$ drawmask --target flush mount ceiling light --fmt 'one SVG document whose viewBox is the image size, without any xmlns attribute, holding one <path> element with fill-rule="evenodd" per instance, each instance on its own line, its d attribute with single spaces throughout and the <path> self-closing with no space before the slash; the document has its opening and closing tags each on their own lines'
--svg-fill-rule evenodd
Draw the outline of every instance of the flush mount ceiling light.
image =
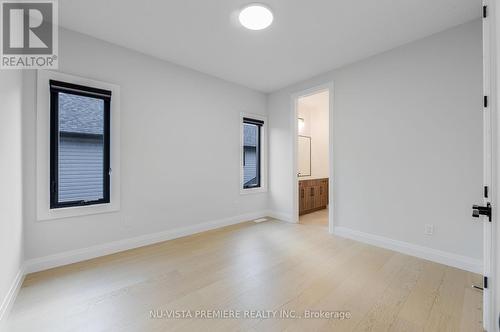
<svg viewBox="0 0 500 332">
<path fill-rule="evenodd" d="M 254 3 L 246 6 L 241 11 L 239 15 L 239 20 L 242 25 L 246 28 L 252 30 L 260 30 L 264 29 L 268 27 L 272 24 L 273 20 L 273 14 L 270 9 L 266 6 L 261 4 Z"/>
</svg>

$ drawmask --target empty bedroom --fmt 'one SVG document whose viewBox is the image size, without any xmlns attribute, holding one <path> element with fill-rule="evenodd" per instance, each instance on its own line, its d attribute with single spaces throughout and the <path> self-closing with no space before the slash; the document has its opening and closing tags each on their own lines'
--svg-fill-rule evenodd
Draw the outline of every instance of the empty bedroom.
<svg viewBox="0 0 500 332">
<path fill-rule="evenodd" d="M 114 331 L 499 331 L 500 308 L 497 211 L 499 200 L 498 38 L 500 7 L 493 0 L 456 0 L 358 1 L 336 0 L 286 1 L 117 0 L 0 0 L 0 332 Z"/>
</svg>

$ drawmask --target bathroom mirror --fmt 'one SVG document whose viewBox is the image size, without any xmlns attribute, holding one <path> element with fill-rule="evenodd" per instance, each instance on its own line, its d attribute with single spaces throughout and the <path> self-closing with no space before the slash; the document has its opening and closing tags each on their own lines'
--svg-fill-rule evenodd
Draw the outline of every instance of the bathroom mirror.
<svg viewBox="0 0 500 332">
<path fill-rule="evenodd" d="M 311 176 L 311 136 L 305 136 L 299 135 L 298 138 L 298 176 L 301 177 Z"/>
</svg>

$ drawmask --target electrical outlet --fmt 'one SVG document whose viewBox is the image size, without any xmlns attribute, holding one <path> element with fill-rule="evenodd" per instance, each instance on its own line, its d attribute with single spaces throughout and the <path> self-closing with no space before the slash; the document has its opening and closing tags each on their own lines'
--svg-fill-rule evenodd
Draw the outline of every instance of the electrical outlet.
<svg viewBox="0 0 500 332">
<path fill-rule="evenodd" d="M 429 235 L 433 235 L 434 229 L 434 225 L 430 224 L 425 224 L 424 233 L 424 234 Z"/>
</svg>

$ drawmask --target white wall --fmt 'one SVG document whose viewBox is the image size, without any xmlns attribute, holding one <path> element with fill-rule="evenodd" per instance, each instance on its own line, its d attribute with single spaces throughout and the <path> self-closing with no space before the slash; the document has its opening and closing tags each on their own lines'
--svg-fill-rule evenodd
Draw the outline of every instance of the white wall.
<svg viewBox="0 0 500 332">
<path fill-rule="evenodd" d="M 92 38 L 62 29 L 60 33 L 60 71 L 96 80 L 117 84 L 121 89 L 121 211 L 114 213 L 102 214 L 40 222 L 36 220 L 35 191 L 35 73 L 26 73 L 25 94 L 29 102 L 24 109 L 24 156 L 26 161 L 25 180 L 25 192 L 26 257 L 31 259 L 159 232 L 265 211 L 267 207 L 267 193 L 240 195 L 239 145 L 240 111 L 266 115 L 266 95 L 261 93 Z"/>
<path fill-rule="evenodd" d="M 311 136 L 311 176 L 300 177 L 299 180 L 322 178 L 329 178 L 329 154 L 328 150 L 329 140 L 329 91 L 324 91 L 313 95 L 300 98 L 298 102 L 298 117 L 304 118 L 304 127 L 298 131 L 299 135 Z M 299 160 L 309 156 L 305 156 L 299 153 L 298 156 Z"/>
<path fill-rule="evenodd" d="M 329 103 L 328 105 L 329 96 L 329 92 L 323 92 L 324 97 L 322 99 L 311 113 L 311 126 L 312 148 L 312 176 L 319 178 L 329 178 L 329 153 L 328 149 L 329 145 Z"/>
<path fill-rule="evenodd" d="M 313 147 L 313 141 L 311 135 L 311 109 L 307 106 L 300 103 L 299 100 L 297 112 L 298 118 L 302 119 L 302 121 L 298 122 L 298 135 L 305 136 L 310 138 L 310 147 L 306 138 L 297 136 L 298 141 L 297 146 L 297 172 L 301 175 L 297 180 L 302 180 L 311 179 L 313 176 L 312 153 Z M 305 174 L 310 174 L 310 176 L 306 176 Z"/>
<path fill-rule="evenodd" d="M 22 210 L 22 167 L 21 138 L 22 76 L 20 71 L 14 70 L 2 70 L 0 74 L 0 264 L 0 318 L 7 305 L 5 301 L 22 267 L 23 259 L 23 233 Z"/>
<path fill-rule="evenodd" d="M 268 100 L 270 143 L 270 209 L 290 217 L 292 213 L 292 155 L 290 114 L 291 110 L 291 94 L 334 80 L 333 148 L 334 152 L 334 213 L 335 225 L 477 259 L 482 257 L 482 224 L 471 219 L 471 204 L 482 201 L 482 69 L 481 22 L 477 20 L 353 64 L 271 94 Z M 423 235 L 425 223 L 435 224 L 434 236 Z"/>
</svg>

